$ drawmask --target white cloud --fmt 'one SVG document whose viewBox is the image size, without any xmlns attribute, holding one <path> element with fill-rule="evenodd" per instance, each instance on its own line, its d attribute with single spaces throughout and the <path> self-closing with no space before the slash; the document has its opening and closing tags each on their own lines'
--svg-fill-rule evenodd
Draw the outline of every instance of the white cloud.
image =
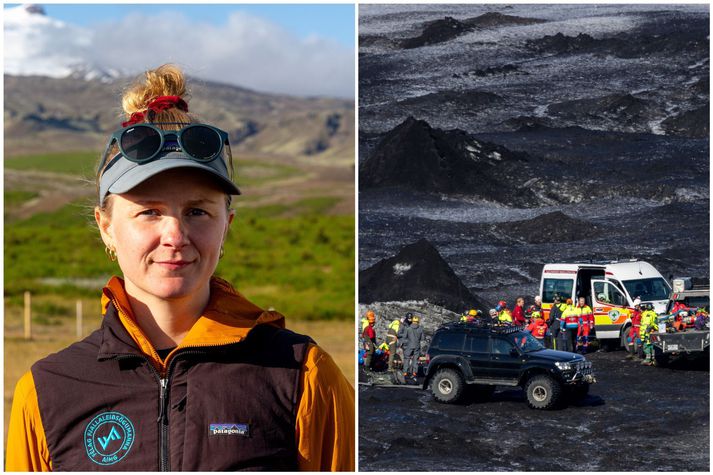
<svg viewBox="0 0 713 475">
<path fill-rule="evenodd" d="M 142 14 L 130 15 L 117 22 L 107 23 L 96 29 L 92 61 L 103 67 L 137 72 L 168 62 L 174 62 L 183 66 L 187 73 L 203 78 L 234 84 L 262 91 L 292 94 L 353 97 L 354 85 L 354 50 L 328 39 L 312 36 L 303 39 L 273 23 L 243 12 L 234 12 L 229 16 L 225 25 L 218 26 L 206 23 L 194 23 L 183 14 L 177 13 L 149 16 Z"/>
<path fill-rule="evenodd" d="M 81 65 L 92 68 L 136 74 L 164 63 L 171 62 L 181 65 L 188 74 L 205 79 L 232 84 L 266 92 L 302 95 L 353 98 L 354 86 L 354 50 L 330 39 L 312 35 L 304 39 L 265 19 L 243 12 L 233 12 L 223 25 L 196 22 L 182 13 L 172 12 L 155 15 L 133 13 L 114 21 L 110 20 L 90 28 L 81 28 L 42 16 L 29 14 L 20 7 L 5 11 L 5 72 L 11 74 L 43 74 L 53 76 L 64 76 Z"/>
</svg>

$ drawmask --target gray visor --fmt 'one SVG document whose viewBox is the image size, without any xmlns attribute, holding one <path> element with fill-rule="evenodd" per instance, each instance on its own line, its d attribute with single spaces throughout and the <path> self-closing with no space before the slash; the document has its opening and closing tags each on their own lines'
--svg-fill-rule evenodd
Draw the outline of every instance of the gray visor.
<svg viewBox="0 0 713 475">
<path fill-rule="evenodd" d="M 101 175 L 99 190 L 99 198 L 100 206 L 104 206 L 105 197 L 110 193 L 119 194 L 127 192 L 148 179 L 164 171 L 177 168 L 193 168 L 203 170 L 212 174 L 226 192 L 231 195 L 240 195 L 240 191 L 230 178 L 226 165 L 223 159 L 219 157 L 208 162 L 198 162 L 178 150 L 160 154 L 159 158 L 144 164 L 139 164 L 126 159 L 121 156 L 112 158 L 111 166 Z"/>
</svg>

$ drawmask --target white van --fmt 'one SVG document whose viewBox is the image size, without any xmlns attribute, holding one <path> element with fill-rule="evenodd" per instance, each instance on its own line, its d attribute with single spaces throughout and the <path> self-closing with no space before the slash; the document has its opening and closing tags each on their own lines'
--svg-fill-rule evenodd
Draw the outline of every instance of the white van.
<svg viewBox="0 0 713 475">
<path fill-rule="evenodd" d="M 618 340 L 623 346 L 631 323 L 630 317 L 634 299 L 640 298 L 643 303 L 653 303 L 656 313 L 665 313 L 668 302 L 671 287 L 664 277 L 649 263 L 635 260 L 591 263 L 570 263 L 546 264 L 543 269 L 540 287 L 544 313 L 548 317 L 555 293 L 563 299 L 571 298 L 576 305 L 577 297 L 584 297 L 593 310 L 595 319 L 595 336 L 601 340 Z"/>
</svg>

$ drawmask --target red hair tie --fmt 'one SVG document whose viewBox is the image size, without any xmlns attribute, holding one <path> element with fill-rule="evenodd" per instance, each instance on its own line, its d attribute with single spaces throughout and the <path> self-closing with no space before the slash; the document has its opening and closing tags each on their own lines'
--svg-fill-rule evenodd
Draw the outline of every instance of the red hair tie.
<svg viewBox="0 0 713 475">
<path fill-rule="evenodd" d="M 147 113 L 151 111 L 155 113 L 170 109 L 170 108 L 174 107 L 185 112 L 188 112 L 188 105 L 180 96 L 160 96 L 148 104 L 145 112 Z M 142 122 L 145 120 L 146 114 L 142 112 L 133 112 L 130 117 L 129 120 L 122 123 L 122 127 L 127 127 L 127 126 Z"/>
</svg>

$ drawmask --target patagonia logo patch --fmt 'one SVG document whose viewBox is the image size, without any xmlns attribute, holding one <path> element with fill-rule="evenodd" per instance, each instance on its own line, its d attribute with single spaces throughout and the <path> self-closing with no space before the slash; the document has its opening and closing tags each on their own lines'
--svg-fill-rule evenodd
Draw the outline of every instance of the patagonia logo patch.
<svg viewBox="0 0 713 475">
<path fill-rule="evenodd" d="M 84 442 L 87 455 L 97 465 L 112 465 L 120 461 L 129 453 L 135 438 L 135 432 L 133 424 L 127 417 L 118 412 L 105 412 L 94 417 L 85 428 L 84 435 Z"/>
<path fill-rule="evenodd" d="M 249 428 L 249 424 L 241 423 L 216 423 L 210 424 L 209 431 L 210 435 L 220 436 L 221 435 L 236 435 L 240 436 L 249 437 L 250 433 Z"/>
</svg>

